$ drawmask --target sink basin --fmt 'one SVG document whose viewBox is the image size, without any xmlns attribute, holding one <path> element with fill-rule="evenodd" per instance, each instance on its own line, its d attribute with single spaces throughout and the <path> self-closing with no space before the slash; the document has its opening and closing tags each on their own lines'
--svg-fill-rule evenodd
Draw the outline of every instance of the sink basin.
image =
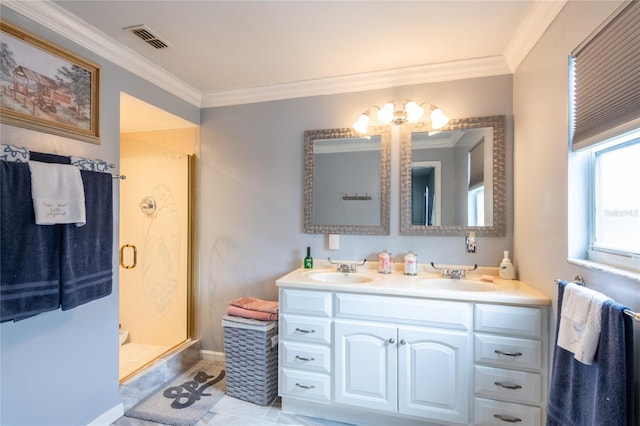
<svg viewBox="0 0 640 426">
<path fill-rule="evenodd" d="M 329 283 L 361 283 L 370 282 L 374 280 L 374 278 L 356 273 L 346 273 L 334 271 L 333 272 L 327 271 L 322 272 L 316 272 L 308 273 L 307 276 L 309 279 L 320 282 Z"/>
<path fill-rule="evenodd" d="M 495 284 L 487 282 L 464 279 L 441 279 L 437 278 L 435 279 L 427 279 L 422 281 L 423 285 L 429 288 L 437 290 L 466 291 L 470 292 L 487 291 L 495 291 L 497 288 Z"/>
</svg>

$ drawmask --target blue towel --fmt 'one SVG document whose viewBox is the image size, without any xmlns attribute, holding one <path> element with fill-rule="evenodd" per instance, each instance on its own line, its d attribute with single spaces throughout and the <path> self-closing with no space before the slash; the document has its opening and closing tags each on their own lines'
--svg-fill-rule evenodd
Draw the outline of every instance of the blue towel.
<svg viewBox="0 0 640 426">
<path fill-rule="evenodd" d="M 31 197 L 31 181 L 28 163 L 23 163 L 0 161 L 0 259 L 0 322 L 23 319 L 44 312 L 57 309 L 60 303 L 59 279 L 60 273 L 59 254 L 60 228 L 56 226 L 40 226 L 35 224 L 33 205 Z"/>
<path fill-rule="evenodd" d="M 63 156 L 54 154 L 35 152 L 31 151 L 30 154 L 30 161 L 38 161 L 48 163 L 71 164 L 71 158 L 67 156 Z"/>
<path fill-rule="evenodd" d="M 625 307 L 609 299 L 602 307 L 602 326 L 597 351 L 592 365 L 586 365 L 574 359 L 574 354 L 555 345 L 546 426 L 599 426 L 604 425 L 635 426 L 635 414 L 633 380 L 633 326 L 631 317 L 624 314 Z M 563 281 L 558 286 L 558 318 L 560 318 L 564 288 L 567 283 Z"/>
<path fill-rule="evenodd" d="M 113 191 L 112 174 L 81 170 L 81 174 L 85 192 L 86 216 L 86 224 L 80 228 L 72 224 L 62 225 L 61 246 L 61 300 L 62 310 L 67 310 L 94 300 L 110 295 L 112 290 L 112 257 L 113 235 Z"/>
</svg>

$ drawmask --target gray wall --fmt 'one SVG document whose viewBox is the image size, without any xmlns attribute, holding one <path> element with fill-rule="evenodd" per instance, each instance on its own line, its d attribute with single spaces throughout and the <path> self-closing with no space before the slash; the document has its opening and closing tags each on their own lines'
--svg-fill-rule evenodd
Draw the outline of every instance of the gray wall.
<svg viewBox="0 0 640 426">
<path fill-rule="evenodd" d="M 500 76 L 338 95 L 313 97 L 237 106 L 203 109 L 201 116 L 201 157 L 198 165 L 199 205 L 198 211 L 199 229 L 198 257 L 199 293 L 198 314 L 203 350 L 223 352 L 221 323 L 229 299 L 245 296 L 277 299 L 276 280 L 300 265 L 306 247 L 310 246 L 315 259 L 377 259 L 378 252 L 388 248 L 397 262 L 407 250 L 415 250 L 420 262 L 499 265 L 503 250 L 511 250 L 513 213 L 509 205 L 507 213 L 507 235 L 502 238 L 479 238 L 477 254 L 466 254 L 463 237 L 407 237 L 399 235 L 399 133 L 397 127 L 392 129 L 391 234 L 387 236 L 342 235 L 340 251 L 328 251 L 327 235 L 303 233 L 303 134 L 305 130 L 349 127 L 366 106 L 407 98 L 432 101 L 453 118 L 503 114 L 507 116 L 507 174 L 512 176 L 512 76 Z M 508 199 L 512 199 L 512 178 L 508 178 Z"/>
<path fill-rule="evenodd" d="M 118 384 L 118 284 L 117 244 L 118 226 L 118 186 L 124 183 L 114 183 L 114 287 L 112 295 L 64 312 L 57 310 L 15 323 L 9 322 L 0 324 L 0 425 L 59 425 L 64 426 L 88 424 L 120 404 Z M 170 111 L 175 114 L 197 123 L 199 119 L 199 110 L 162 90 L 48 31 L 22 18 L 2 5 L 0 10 L 3 19 L 98 63 L 101 67 L 100 120 L 101 145 L 95 145 L 1 124 L 0 131 L 2 143 L 26 146 L 34 151 L 99 158 L 111 163 L 119 164 L 119 92 L 123 91 Z"/>
<path fill-rule="evenodd" d="M 582 267 L 567 262 L 568 247 L 568 235 L 574 232 L 582 233 L 582 229 L 575 230 L 575 225 L 580 219 L 585 208 L 568 200 L 576 194 L 586 194 L 585 186 L 571 186 L 568 163 L 577 158 L 568 154 L 568 55 L 585 38 L 618 6 L 619 2 L 569 2 L 514 75 L 515 150 L 514 158 L 515 176 L 515 198 L 514 263 L 522 279 L 552 297 L 553 305 L 551 327 L 555 326 L 557 290 L 554 278 L 573 279 L 578 273 L 584 277 L 588 286 L 602 292 L 628 306 L 636 312 L 640 311 L 640 283 Z M 634 322 L 636 367 L 640 366 L 640 323 Z M 640 407 L 640 368 L 636 368 L 635 379 L 638 401 L 635 407 Z"/>
</svg>

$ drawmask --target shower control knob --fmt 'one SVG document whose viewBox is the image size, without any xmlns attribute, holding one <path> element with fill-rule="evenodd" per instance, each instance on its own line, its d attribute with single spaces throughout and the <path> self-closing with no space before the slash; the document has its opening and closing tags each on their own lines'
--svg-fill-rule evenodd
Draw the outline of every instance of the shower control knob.
<svg viewBox="0 0 640 426">
<path fill-rule="evenodd" d="M 139 206 L 141 210 L 145 215 L 149 216 L 153 215 L 156 211 L 157 206 L 156 203 L 155 199 L 149 196 L 143 198 L 141 202 L 140 201 Z"/>
</svg>

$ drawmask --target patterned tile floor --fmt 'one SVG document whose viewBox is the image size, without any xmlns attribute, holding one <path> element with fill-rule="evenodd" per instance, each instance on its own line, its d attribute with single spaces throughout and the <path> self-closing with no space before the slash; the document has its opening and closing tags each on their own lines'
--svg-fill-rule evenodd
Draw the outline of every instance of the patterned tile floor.
<svg viewBox="0 0 640 426">
<path fill-rule="evenodd" d="M 310 417 L 293 415 L 281 412 L 280 398 L 276 399 L 270 406 L 261 406 L 225 395 L 212 407 L 195 426 L 263 426 L 286 425 L 313 426 L 351 426 L 347 424 Z M 110 426 L 151 426 L 162 425 L 159 423 L 132 418 L 124 416 Z"/>
</svg>

